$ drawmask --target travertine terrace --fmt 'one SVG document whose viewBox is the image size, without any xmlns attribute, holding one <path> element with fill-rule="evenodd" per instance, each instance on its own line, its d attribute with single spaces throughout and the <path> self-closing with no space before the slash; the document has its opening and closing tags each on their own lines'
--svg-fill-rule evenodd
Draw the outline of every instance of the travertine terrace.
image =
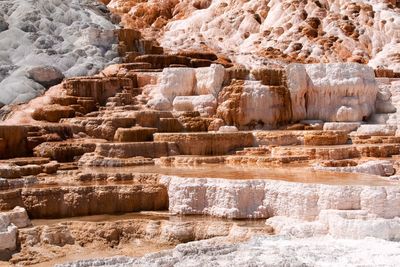
<svg viewBox="0 0 400 267">
<path fill-rule="evenodd" d="M 71 1 L 45 0 L 27 4 L 19 1 L 4 1 L 0 6 L 0 88 L 0 143 L 0 264 L 59 266 L 266 266 L 332 265 L 349 266 L 396 266 L 400 258 L 400 163 L 400 106 L 399 29 L 400 13 L 398 1 L 306 1 L 222 1 L 218 0 L 178 1 Z M 31 8 L 23 20 L 19 23 L 16 18 Z M 21 41 L 11 38 L 24 31 Z M 21 50 L 26 52 L 24 61 L 19 59 Z M 58 29 L 64 25 L 69 27 L 61 34 Z"/>
</svg>

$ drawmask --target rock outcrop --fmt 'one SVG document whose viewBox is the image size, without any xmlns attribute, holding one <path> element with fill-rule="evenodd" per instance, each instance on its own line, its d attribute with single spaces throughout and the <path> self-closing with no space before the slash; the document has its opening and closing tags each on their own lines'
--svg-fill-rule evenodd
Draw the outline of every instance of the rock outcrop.
<svg viewBox="0 0 400 267">
<path fill-rule="evenodd" d="M 339 122 L 352 122 L 363 121 L 375 111 L 375 101 L 378 90 L 374 74 L 372 69 L 368 67 L 352 63 L 354 64 L 318 64 L 302 65 L 294 64 L 288 66 L 288 87 L 290 91 L 294 121 L 305 119 L 319 119 L 324 121 Z"/>
<path fill-rule="evenodd" d="M 19 205 L 24 207 L 31 218 L 56 218 L 80 216 L 99 214 L 131 212 L 143 210 L 166 210 L 168 203 L 167 193 L 164 186 L 157 184 L 147 184 L 140 183 L 131 185 L 92 186 L 72 187 L 52 187 L 36 190 L 33 188 L 13 190 L 2 194 L 2 198 L 0 201 L 0 210 L 9 210 Z"/>
<path fill-rule="evenodd" d="M 185 179 L 177 177 L 164 176 L 164 181 L 169 193 L 169 210 L 174 213 L 187 214 L 200 214 L 231 218 L 269 218 L 275 216 L 284 216 L 306 220 L 316 220 L 321 210 L 328 209 L 351 210 L 361 210 L 388 219 L 400 216 L 399 212 L 395 207 L 400 200 L 397 196 L 399 188 L 395 186 L 383 186 L 369 187 L 352 185 L 348 186 L 316 184 L 294 183 L 266 180 L 235 181 L 223 179 L 189 178 Z"/>
<path fill-rule="evenodd" d="M 225 121 L 229 125 L 233 125 L 239 128 L 244 128 L 253 129 L 257 127 L 263 128 L 274 127 L 280 124 L 284 124 L 290 121 L 292 117 L 290 102 L 290 94 L 286 87 L 282 86 L 267 86 L 258 81 L 239 81 L 223 88 L 218 97 L 218 104 L 217 115 Z"/>
</svg>

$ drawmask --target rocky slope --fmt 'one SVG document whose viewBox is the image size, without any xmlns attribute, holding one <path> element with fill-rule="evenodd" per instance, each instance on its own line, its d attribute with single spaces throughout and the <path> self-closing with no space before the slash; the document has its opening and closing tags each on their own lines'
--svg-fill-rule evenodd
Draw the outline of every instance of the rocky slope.
<svg viewBox="0 0 400 267">
<path fill-rule="evenodd" d="M 400 98 L 397 43 L 398 9 L 395 1 L 296 1 L 188 0 L 142 1 L 102 0 L 113 12 L 121 15 L 125 28 L 115 29 L 115 17 L 109 14 L 104 6 L 94 1 L 50 1 L 1 1 L 0 46 L 7 49 L 0 57 L 8 62 L 0 85 L 6 85 L 6 90 L 0 91 L 0 102 L 21 102 L 48 88 L 44 95 L 20 105 L 6 105 L 0 111 L 0 238 L 6 241 L 0 248 L 0 259 L 15 264 L 54 264 L 76 260 L 95 259 L 71 264 L 82 266 L 105 265 L 168 265 L 201 266 L 211 263 L 217 265 L 329 265 L 341 261 L 338 265 L 392 265 L 398 262 L 400 219 L 399 159 L 400 151 Z M 164 250 L 180 242 L 190 242 L 175 249 L 141 257 L 147 253 Z M 241 219 L 248 226 L 236 227 L 239 222 L 225 220 Z M 33 226 L 19 223 L 29 219 L 34 219 Z M 101 258 L 121 254 L 125 256 L 109 259 Z M 255 220 L 258 225 L 253 229 L 247 229 Z M 363 240 L 349 242 L 346 238 Z M 204 242 L 191 242 L 212 238 Z"/>
<path fill-rule="evenodd" d="M 399 42 L 399 3 L 391 0 L 356 1 L 334 0 L 306 0 L 300 1 L 262 0 L 241 1 L 231 0 L 199 0 L 195 1 L 179 0 L 164 1 L 160 4 L 156 1 L 129 1 L 113 0 L 107 5 L 112 11 L 122 14 L 122 22 L 127 27 L 139 28 L 150 37 L 156 37 L 163 47 L 175 51 L 185 49 L 209 50 L 229 56 L 233 60 L 246 66 L 263 65 L 270 63 L 291 62 L 354 62 L 367 63 L 374 67 L 382 67 L 400 71 Z"/>
<path fill-rule="evenodd" d="M 42 0 L 36 1 L 12 0 L 0 1 L 0 106 L 6 104 L 24 102 L 39 95 L 47 88 L 60 82 L 65 77 L 91 75 L 96 73 L 110 63 L 118 61 L 117 45 L 118 41 L 113 31 L 116 27 L 106 7 L 94 0 L 54 1 Z"/>
</svg>

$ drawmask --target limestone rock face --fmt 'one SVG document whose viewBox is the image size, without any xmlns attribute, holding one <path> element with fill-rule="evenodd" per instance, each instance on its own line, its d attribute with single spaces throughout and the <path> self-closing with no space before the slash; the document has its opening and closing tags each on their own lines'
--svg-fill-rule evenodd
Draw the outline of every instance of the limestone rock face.
<svg viewBox="0 0 400 267">
<path fill-rule="evenodd" d="M 211 94 L 207 94 L 209 95 L 187 96 L 178 96 L 174 99 L 173 103 L 173 107 L 174 111 L 181 111 L 188 112 L 197 111 L 203 116 L 210 116 L 214 115 L 217 107 L 217 101 L 215 97 Z"/>
<path fill-rule="evenodd" d="M 158 84 L 155 87 L 149 94 L 151 98 L 148 103 L 148 106 L 160 110 L 193 111 L 199 111 L 202 115 L 206 115 L 210 116 L 214 114 L 217 105 L 216 100 L 218 93 L 221 89 L 225 74 L 225 70 L 223 66 L 218 64 L 214 64 L 209 67 L 195 68 L 164 68 Z"/>
<path fill-rule="evenodd" d="M 267 218 L 275 216 L 283 216 L 306 220 L 315 220 L 321 211 L 327 209 L 350 210 L 362 210 L 383 218 L 391 219 L 400 215 L 399 211 L 396 207 L 400 201 L 398 193 L 400 189 L 395 186 L 367 186 L 347 185 L 343 186 L 337 185 L 294 183 L 269 180 L 255 180 L 239 181 L 223 179 L 191 178 L 182 178 L 170 176 L 163 176 L 163 182 L 168 187 L 169 197 L 169 211 L 181 214 L 204 214 L 221 217 L 236 218 Z"/>
<path fill-rule="evenodd" d="M 167 68 L 163 70 L 163 75 L 160 82 L 160 93 L 164 96 L 170 101 L 172 102 L 176 96 L 188 96 L 193 94 L 196 83 L 195 73 L 194 69 L 190 68 Z"/>
<path fill-rule="evenodd" d="M 280 123 L 288 122 L 291 118 L 290 99 L 289 91 L 283 86 L 269 86 L 263 85 L 258 81 L 237 81 L 228 86 L 223 88 L 218 97 L 218 101 L 219 105 L 217 111 L 217 115 L 225 121 L 229 125 L 233 125 L 239 128 L 249 128 L 274 126 Z"/>
<path fill-rule="evenodd" d="M 373 70 L 363 65 L 346 63 L 348 64 L 331 64 L 289 65 L 287 70 L 288 72 L 288 87 L 290 91 L 294 121 L 304 119 L 318 119 L 326 121 L 339 122 L 354 122 L 361 121 L 373 113 L 375 109 L 375 101 L 378 90 Z"/>
<path fill-rule="evenodd" d="M 0 200 L 0 210 L 6 210 L 19 205 L 23 205 L 32 218 L 54 218 L 80 216 L 99 214 L 111 214 L 121 212 L 131 212 L 145 210 L 165 210 L 168 205 L 168 199 L 165 187 L 159 184 L 152 183 L 142 184 L 119 185 L 72 187 L 46 188 L 42 190 L 36 190 L 31 188 L 27 188 L 14 194 L 10 193 L 6 198 Z"/>
<path fill-rule="evenodd" d="M 354 166 L 326 166 L 316 165 L 313 169 L 325 171 L 342 172 L 351 172 L 366 173 L 383 176 L 390 176 L 395 174 L 395 168 L 394 170 L 393 165 L 390 161 L 382 160 L 373 160 Z"/>
<path fill-rule="evenodd" d="M 105 6 L 94 0 L 77 1 L 56 1 L 42 0 L 31 2 L 20 0 L 7 0 L 0 3 L 0 53 L 5 56 L 0 58 L 0 102 L 4 104 L 25 102 L 39 95 L 47 87 L 55 83 L 62 77 L 58 72 L 43 70 L 49 67 L 57 69 L 67 77 L 94 74 L 103 69 L 105 65 L 118 61 L 117 39 L 114 31 L 116 27 L 111 21 L 110 15 L 105 12 Z M 46 77 L 42 75 L 50 75 Z"/>
<path fill-rule="evenodd" d="M 380 218 L 373 214 L 370 214 L 364 211 L 354 210 L 322 210 L 319 215 L 318 220 L 310 222 L 279 216 L 268 219 L 266 223 L 271 226 L 281 235 L 289 234 L 294 237 L 299 238 L 305 238 L 309 237 L 327 235 L 337 239 L 345 238 L 350 239 L 363 239 L 369 237 L 391 241 L 395 240 L 399 240 L 399 218 L 387 219 Z"/>
<path fill-rule="evenodd" d="M 397 126 L 393 125 L 377 124 L 365 124 L 367 125 L 362 125 L 358 128 L 356 133 L 357 135 L 372 136 L 393 136 L 396 134 Z"/>
<path fill-rule="evenodd" d="M 34 111 L 32 115 L 33 119 L 38 120 L 44 120 L 50 122 L 59 122 L 61 118 L 69 118 L 74 117 L 76 111 L 72 108 L 67 106 L 63 106 L 56 104 L 54 105 L 50 105 L 39 108 Z"/>
<path fill-rule="evenodd" d="M 22 126 L 4 125 L 0 125 L 0 159 L 5 158 L 11 157 L 24 156 L 27 152 L 27 137 L 28 133 L 26 128 Z"/>
<path fill-rule="evenodd" d="M 252 133 L 242 132 L 235 132 L 229 131 L 231 132 L 189 133 L 156 133 L 154 136 L 154 141 L 163 142 L 175 143 L 182 155 L 223 155 L 238 149 L 245 147 L 253 146 L 254 140 Z"/>
<path fill-rule="evenodd" d="M 209 67 L 199 68 L 195 69 L 196 73 L 197 87 L 195 91 L 197 95 L 202 95 L 211 94 L 217 97 L 219 92 L 221 89 L 225 74 L 225 69 L 222 65 L 214 64 Z"/>
</svg>

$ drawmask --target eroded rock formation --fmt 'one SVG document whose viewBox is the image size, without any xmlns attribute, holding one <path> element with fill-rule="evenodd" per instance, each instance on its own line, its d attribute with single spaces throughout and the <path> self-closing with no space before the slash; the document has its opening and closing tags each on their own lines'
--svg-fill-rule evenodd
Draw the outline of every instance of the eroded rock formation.
<svg viewBox="0 0 400 267">
<path fill-rule="evenodd" d="M 65 3 L 59 1 L 30 3 L 4 1 L 0 6 L 0 45 L 7 48 L 6 65 L 0 73 L 0 91 L 5 82 L 8 91 L 0 92 L 0 102 L 23 102 L 38 92 L 46 90 L 44 94 L 24 104 L 4 106 L 0 111 L 0 259 L 13 264 L 56 264 L 75 259 L 97 258 L 70 264 L 85 265 L 203 265 L 210 262 L 222 265 L 233 264 L 314 265 L 340 258 L 343 265 L 362 264 L 376 258 L 371 249 L 375 244 L 390 249 L 384 262 L 397 263 L 398 246 L 383 240 L 398 241 L 400 225 L 398 174 L 400 149 L 399 121 L 400 95 L 397 44 L 398 5 L 393 1 L 219 1 L 139 1 L 103 0 L 104 5 L 90 1 Z M 151 255 L 145 254 L 171 248 L 185 241 L 173 250 Z M 367 253 L 368 257 L 354 259 L 353 253 Z M 110 259 L 96 259 L 100 256 L 127 255 Z M 253 220 L 249 221 L 229 221 L 221 218 Z M 330 246 L 339 246 L 341 250 L 332 251 Z M 285 249 L 299 254 L 294 258 Z M 359 241 L 343 241 L 347 238 L 365 240 Z M 10 39 L 21 33 L 21 40 Z"/>
</svg>

